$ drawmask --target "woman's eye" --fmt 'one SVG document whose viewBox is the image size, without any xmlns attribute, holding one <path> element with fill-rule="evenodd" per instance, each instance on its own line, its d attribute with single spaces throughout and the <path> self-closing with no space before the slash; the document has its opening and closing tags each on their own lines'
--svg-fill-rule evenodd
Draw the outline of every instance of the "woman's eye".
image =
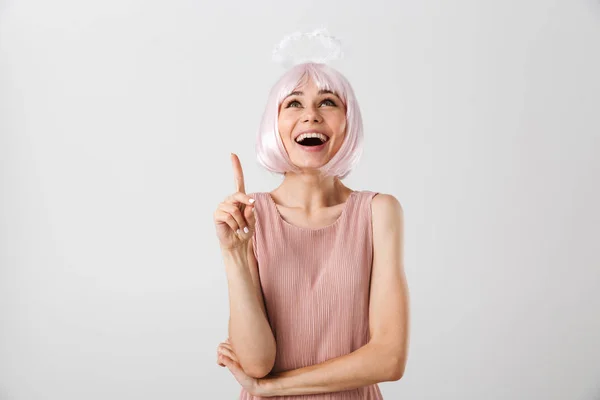
<svg viewBox="0 0 600 400">
<path fill-rule="evenodd" d="M 296 100 L 293 100 L 288 103 L 287 104 L 286 108 L 292 107 L 296 107 L 301 106 L 301 103 L 300 102 Z M 325 99 L 319 104 L 323 105 L 323 104 L 331 106 L 336 106 L 335 102 L 333 100 L 329 99 Z"/>
</svg>

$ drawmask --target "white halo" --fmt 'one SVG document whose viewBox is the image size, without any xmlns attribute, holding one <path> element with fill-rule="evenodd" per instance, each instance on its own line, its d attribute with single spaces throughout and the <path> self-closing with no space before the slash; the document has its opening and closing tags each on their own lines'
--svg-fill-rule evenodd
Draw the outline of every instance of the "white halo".
<svg viewBox="0 0 600 400">
<path fill-rule="evenodd" d="M 300 63 L 306 62 L 327 63 L 332 60 L 342 58 L 341 42 L 336 38 L 329 34 L 325 28 L 321 28 L 308 33 L 296 32 L 286 36 L 282 40 L 273 50 L 272 59 L 287 68 Z"/>
</svg>

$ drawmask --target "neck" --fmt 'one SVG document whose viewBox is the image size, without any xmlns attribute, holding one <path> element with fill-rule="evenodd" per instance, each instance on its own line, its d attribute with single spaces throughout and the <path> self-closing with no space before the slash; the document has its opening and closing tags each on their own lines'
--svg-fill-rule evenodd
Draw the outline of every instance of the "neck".
<svg viewBox="0 0 600 400">
<path fill-rule="evenodd" d="M 345 186 L 338 177 L 332 176 L 325 176 L 318 172 L 305 172 L 299 173 L 291 172 L 287 172 L 283 181 L 272 193 L 283 207 L 300 208 L 308 211 L 321 208 L 334 206 L 345 202 L 352 190 Z"/>
</svg>

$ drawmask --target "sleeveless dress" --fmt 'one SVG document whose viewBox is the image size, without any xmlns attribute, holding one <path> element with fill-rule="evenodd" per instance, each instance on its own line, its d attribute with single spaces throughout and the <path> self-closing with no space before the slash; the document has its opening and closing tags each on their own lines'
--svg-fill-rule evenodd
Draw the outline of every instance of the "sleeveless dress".
<svg viewBox="0 0 600 400">
<path fill-rule="evenodd" d="M 248 194 L 255 199 L 256 224 L 254 234 L 252 238 L 268 319 L 276 341 L 276 357 L 273 372 L 296 369 L 321 363 L 333 358 L 348 354 L 367 344 L 370 338 L 368 320 L 370 281 L 373 255 L 372 246 L 371 200 L 378 192 L 364 191 L 355 191 L 350 194 L 339 217 L 334 223 L 322 228 L 305 228 L 290 224 L 282 218 L 271 195 L 267 191 Z M 383 399 L 377 383 L 351 390 L 307 395 L 275 396 L 268 399 L 297 399 L 378 400 Z M 266 397 L 252 396 L 242 387 L 239 400 L 267 399 Z"/>
</svg>

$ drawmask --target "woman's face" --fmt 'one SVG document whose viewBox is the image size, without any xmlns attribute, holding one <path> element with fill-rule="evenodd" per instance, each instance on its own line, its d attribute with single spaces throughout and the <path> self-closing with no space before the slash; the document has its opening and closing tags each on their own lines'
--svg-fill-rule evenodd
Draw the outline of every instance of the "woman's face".
<svg viewBox="0 0 600 400">
<path fill-rule="evenodd" d="M 280 134 L 286 150 L 293 164 L 303 169 L 315 169 L 324 165 L 336 154 L 343 142 L 346 132 L 346 109 L 339 97 L 333 93 L 320 91 L 311 78 L 304 83 L 282 101 L 279 109 L 278 124 Z M 303 133 L 319 133 L 318 138 L 307 138 L 301 141 Z M 324 144 L 318 139 L 325 139 Z"/>
</svg>

